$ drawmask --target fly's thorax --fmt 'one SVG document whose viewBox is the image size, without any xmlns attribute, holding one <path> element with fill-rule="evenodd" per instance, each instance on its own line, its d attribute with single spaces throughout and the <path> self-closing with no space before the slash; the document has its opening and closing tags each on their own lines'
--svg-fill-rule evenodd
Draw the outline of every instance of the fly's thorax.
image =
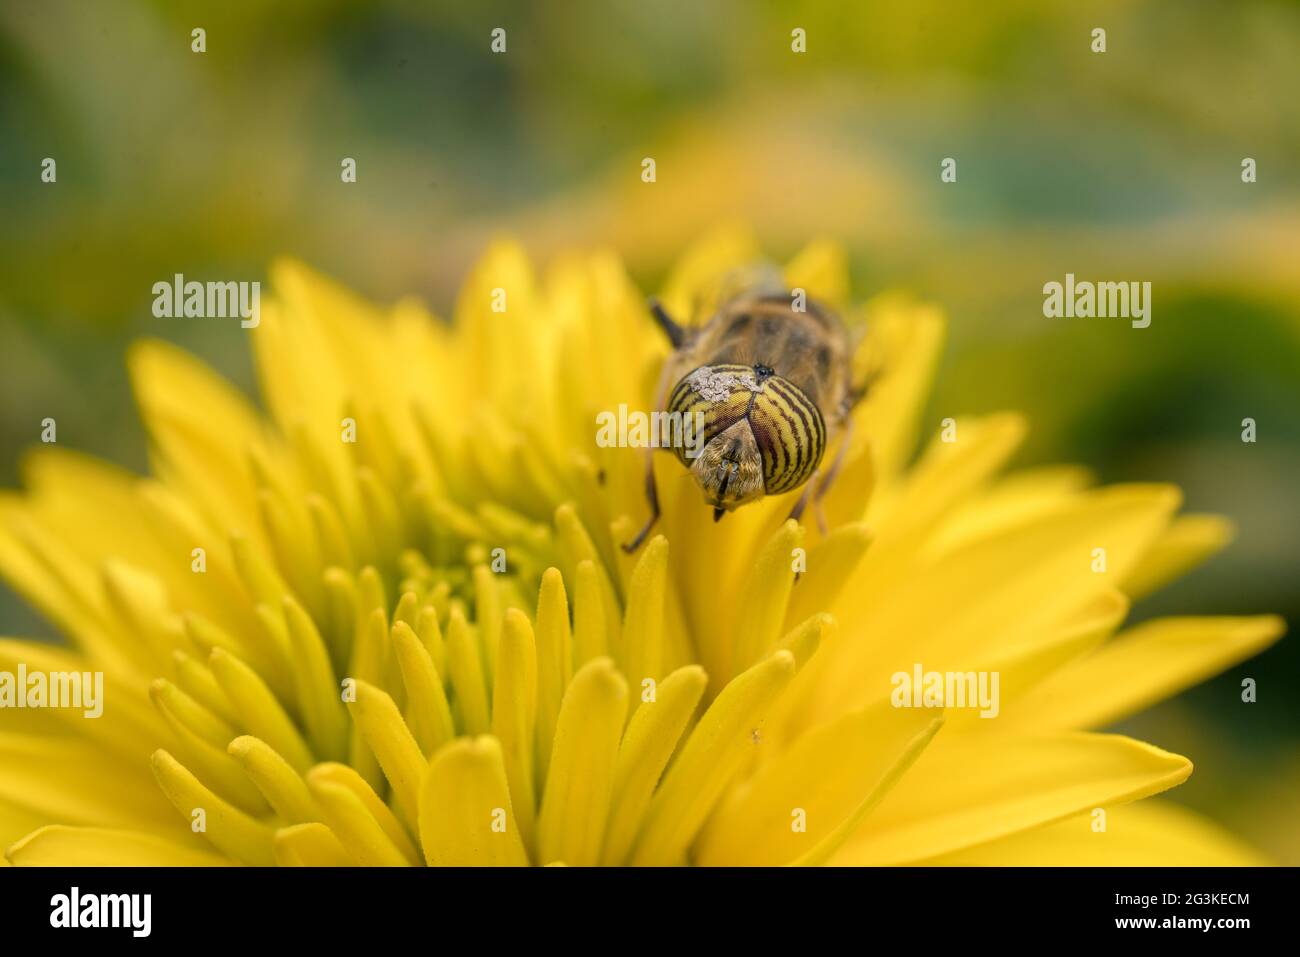
<svg viewBox="0 0 1300 957">
<path fill-rule="evenodd" d="M 835 417 L 846 399 L 851 382 L 850 348 L 847 333 L 838 316 L 810 299 L 803 302 L 803 310 L 795 308 L 790 294 L 745 296 L 726 303 L 690 342 L 683 371 L 700 366 L 767 366 L 802 393 L 803 397 L 824 413 Z"/>
<path fill-rule="evenodd" d="M 788 492 L 807 482 L 820 462 L 826 443 L 826 426 L 819 408 L 798 387 L 766 366 L 727 365 L 700 366 L 685 375 L 670 392 L 667 411 L 681 416 L 683 421 L 702 421 L 703 431 L 693 448 L 681 447 L 674 449 L 681 463 L 689 468 L 703 491 L 707 502 L 717 508 L 731 509 L 763 496 Z"/>
</svg>

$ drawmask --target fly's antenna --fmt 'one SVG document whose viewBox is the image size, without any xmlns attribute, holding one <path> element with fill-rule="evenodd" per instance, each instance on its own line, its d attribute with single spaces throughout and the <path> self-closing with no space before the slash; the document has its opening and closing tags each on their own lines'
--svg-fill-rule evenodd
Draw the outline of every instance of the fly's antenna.
<svg viewBox="0 0 1300 957">
<path fill-rule="evenodd" d="M 674 349 L 680 348 L 686 337 L 686 330 L 671 317 L 656 298 L 652 297 L 647 300 L 650 311 L 665 333 Z"/>
</svg>

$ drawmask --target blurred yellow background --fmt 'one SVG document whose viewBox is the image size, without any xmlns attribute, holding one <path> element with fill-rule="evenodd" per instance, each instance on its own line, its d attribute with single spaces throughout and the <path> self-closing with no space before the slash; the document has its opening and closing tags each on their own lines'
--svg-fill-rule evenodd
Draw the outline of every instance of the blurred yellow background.
<svg viewBox="0 0 1300 957">
<path fill-rule="evenodd" d="M 946 415 L 1019 407 L 1035 426 L 1021 462 L 1082 461 L 1106 481 L 1169 479 L 1185 488 L 1188 510 L 1226 513 L 1240 525 L 1237 542 L 1205 567 L 1134 609 L 1138 619 L 1156 614 L 1281 612 L 1300 625 L 1300 482 L 1300 5 L 1288 2 L 876 2 L 425 3 L 328 0 L 218 4 L 169 0 L 44 1 L 0 6 L 0 481 L 17 485 L 19 457 L 49 415 L 59 422 L 59 442 L 144 468 L 144 439 L 131 405 L 122 358 L 127 342 L 144 334 L 176 340 L 250 388 L 247 343 L 235 324 L 155 320 L 151 285 L 180 271 L 196 278 L 264 279 L 271 258 L 288 252 L 381 302 L 415 292 L 445 315 L 464 272 L 491 236 L 513 233 L 541 260 L 574 246 L 613 245 L 649 291 L 684 245 L 719 223 L 745 223 L 774 260 L 821 236 L 847 245 L 858 298 L 893 288 L 940 304 L 950 316 L 950 343 L 931 410 L 935 424 Z M 1199 771 L 1172 797 L 1209 812 L 1280 860 L 1300 864 L 1300 654 L 1293 639 L 1122 728 L 1194 759 Z M 1041 286 L 1070 272 L 1082 278 L 1152 282 L 1152 324 L 1043 318 Z M 7 592 L 0 596 L 0 632 L 40 635 L 51 631 Z M 1244 676 L 1258 679 L 1259 703 L 1238 702 Z M 1258 421 L 1258 443 L 1240 442 L 1242 418 Z M 957 183 L 940 183 L 942 158 L 957 159 Z M 39 181 L 44 157 L 57 159 L 57 184 Z M 357 183 L 340 182 L 342 158 L 356 158 Z M 506 29 L 507 52 L 492 54 L 489 32 Z M 1257 160 L 1258 182 L 1242 183 L 1242 158 Z M 807 31 L 807 53 L 791 52 L 791 29 Z M 655 158 L 657 182 L 641 182 L 642 158 Z M 206 29 L 206 53 L 191 52 L 193 28 Z M 1107 30 L 1107 52 L 1091 52 L 1095 27 Z"/>
</svg>

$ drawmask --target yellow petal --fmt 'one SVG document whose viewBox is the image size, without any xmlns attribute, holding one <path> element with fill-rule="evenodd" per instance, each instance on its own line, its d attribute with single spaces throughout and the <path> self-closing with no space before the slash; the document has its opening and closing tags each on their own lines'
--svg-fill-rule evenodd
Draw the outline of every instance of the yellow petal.
<svg viewBox="0 0 1300 957">
<path fill-rule="evenodd" d="M 928 531 L 951 513 L 955 505 L 977 490 L 1002 467 L 1022 442 L 1028 428 L 1023 416 L 1012 413 L 1001 413 L 978 418 L 956 420 L 955 427 L 956 441 L 942 441 L 942 434 L 936 435 L 915 467 L 910 470 L 898 496 L 888 502 L 887 520 L 881 515 L 872 515 L 873 520 L 879 522 L 878 547 L 890 546 L 905 536 Z"/>
<path fill-rule="evenodd" d="M 573 664 L 575 669 L 598 657 L 608 654 L 609 642 L 606 626 L 606 608 L 601 595 L 600 573 L 593 561 L 585 560 L 577 564 L 574 607 L 574 651 Z M 549 749 L 549 738 L 544 744 Z M 539 737 L 539 745 L 544 743 Z"/>
<path fill-rule="evenodd" d="M 327 567 L 332 566 L 351 569 L 356 565 L 355 554 L 338 511 L 332 503 L 319 493 L 311 492 L 306 497 L 306 506 L 315 532 L 322 551 L 322 563 Z"/>
<path fill-rule="evenodd" d="M 364 815 L 378 825 L 385 840 L 400 853 L 407 863 L 417 864 L 421 857 L 410 835 L 393 812 L 361 775 L 351 766 L 330 762 L 315 766 L 307 776 L 309 788 L 314 792 L 319 785 L 331 785 L 343 788 L 357 798 Z M 335 807 L 354 817 L 356 806 L 347 801 L 345 807 L 335 800 Z"/>
<path fill-rule="evenodd" d="M 806 557 L 806 572 L 798 581 L 793 589 L 785 621 L 787 628 L 831 606 L 852 577 L 873 539 L 873 534 L 864 522 L 852 522 L 838 527 L 809 550 Z"/>
<path fill-rule="evenodd" d="M 931 384 L 942 348 L 946 323 L 938 310 L 913 304 L 892 295 L 872 301 L 867 306 L 867 334 L 858 353 L 871 357 L 884 372 L 854 413 L 855 432 L 871 443 L 875 465 L 883 481 L 892 480 L 911 455 L 915 444 L 917 423 Z M 836 488 L 828 497 L 849 493 L 843 488 Z"/>
<path fill-rule="evenodd" d="M 815 856 L 824 860 L 853 824 L 880 800 L 936 733 L 941 722 L 940 713 L 923 709 L 900 709 L 883 702 L 853 712 L 804 736 L 767 763 L 717 807 L 696 846 L 695 861 L 703 865 L 777 865 Z"/>
<path fill-rule="evenodd" d="M 688 664 L 658 682 L 654 701 L 641 703 L 633 714 L 619 749 L 602 858 L 603 865 L 618 865 L 624 862 L 635 840 L 655 786 L 706 689 L 708 677 L 700 666 Z"/>
<path fill-rule="evenodd" d="M 1143 798 L 1181 783 L 1192 771 L 1188 759 L 1121 736 L 1070 733 L 1036 738 L 998 738 L 996 760 L 991 761 L 987 737 L 960 735 L 933 742 L 830 863 L 837 864 L 894 864 L 911 862 L 968 847 L 1089 810 Z"/>
<path fill-rule="evenodd" d="M 876 494 L 878 476 L 871 437 L 861 437 L 856 431 L 850 436 L 846 435 L 843 440 L 850 443 L 845 450 L 839 473 L 829 489 L 824 491 L 822 510 L 830 529 L 835 529 L 863 521 Z M 838 450 L 832 446 L 826 455 L 839 456 Z"/>
<path fill-rule="evenodd" d="M 233 531 L 229 538 L 232 554 L 240 579 L 255 602 L 276 609 L 289 590 L 270 555 L 242 531 Z"/>
<path fill-rule="evenodd" d="M 368 566 L 358 578 L 358 608 L 371 610 L 362 612 L 357 619 L 362 623 L 357 627 L 349 675 L 357 682 L 365 681 L 378 686 L 384 685 L 388 667 L 390 637 L 381 584 L 372 567 Z M 349 743 L 348 760 L 374 788 L 382 788 L 382 772 L 375 755 L 366 741 L 360 725 L 354 719 Z M 378 588 L 379 594 L 372 594 Z"/>
<path fill-rule="evenodd" d="M 431 761 L 420 790 L 420 836 L 426 862 L 432 866 L 526 866 L 528 862 L 518 825 L 514 817 L 499 743 L 489 735 L 472 739 L 464 738 L 449 743 Z"/>
<path fill-rule="evenodd" d="M 353 866 L 353 861 L 331 830 L 322 823 L 315 822 L 294 825 L 277 829 L 274 839 L 274 852 L 277 865 L 281 867 L 344 867 Z"/>
<path fill-rule="evenodd" d="M 237 716 L 234 712 L 231 704 L 209 668 L 190 654 L 178 649 L 172 656 L 178 686 L 215 715 L 229 724 L 237 723 Z"/>
<path fill-rule="evenodd" d="M 793 862 L 797 866 L 824 866 L 840 849 L 858 828 L 862 821 L 889 792 L 897 781 L 903 776 L 944 724 L 941 718 L 935 718 L 904 746 L 890 767 L 839 826 L 809 851 Z"/>
<path fill-rule="evenodd" d="M 391 567 L 392 558 L 400 552 L 402 544 L 402 520 L 397 503 L 392 493 L 372 468 L 362 466 L 356 469 L 356 476 L 367 533 L 372 540 L 376 563 L 386 570 Z M 372 437 L 381 430 L 374 428 L 384 419 L 372 411 L 368 423 L 372 427 L 370 433 Z"/>
<path fill-rule="evenodd" d="M 476 565 L 472 572 L 475 601 L 475 624 L 484 653 L 486 666 L 486 680 L 491 683 L 494 679 L 498 646 L 502 624 L 503 608 L 495 574 L 485 565 Z"/>
<path fill-rule="evenodd" d="M 1213 822 L 1188 809 L 1168 801 L 1151 799 L 1105 809 L 1104 830 L 1096 829 L 1100 819 L 1093 812 L 1023 831 L 982 845 L 927 860 L 923 864 L 941 866 L 1001 866 L 1206 867 L 1267 866 L 1272 862 Z"/>
<path fill-rule="evenodd" d="M 277 696 L 288 693 L 288 686 L 279 673 L 279 666 L 271 656 L 275 653 L 258 640 L 247 641 L 232 634 L 212 621 L 195 614 L 187 612 L 182 615 L 182 623 L 186 634 L 195 648 L 202 652 L 205 662 L 214 649 L 220 648 L 246 662 L 269 682 Z"/>
<path fill-rule="evenodd" d="M 628 703 L 627 683 L 608 658 L 599 658 L 587 663 L 576 673 L 566 693 L 560 711 L 551 760 L 539 816 L 538 833 L 539 857 L 543 860 L 563 860 L 572 866 L 588 866 L 598 864 L 611 798 L 616 760 Z"/>
<path fill-rule="evenodd" d="M 733 623 L 732 645 L 734 653 L 723 658 L 726 673 L 716 677 L 725 682 L 734 672 L 743 671 L 769 651 L 783 630 L 789 598 L 794 579 L 794 549 L 802 544 L 805 530 L 792 519 L 785 522 L 758 552 L 737 596 L 737 608 Z"/>
<path fill-rule="evenodd" d="M 329 421 L 340 414 L 345 388 L 325 332 L 307 301 L 305 269 L 286 262 L 274 264 L 272 274 L 277 300 L 262 303 L 261 322 L 250 332 L 261 393 L 270 412 L 282 426 L 286 427 L 303 419 Z"/>
<path fill-rule="evenodd" d="M 732 680 L 715 699 L 692 732 L 652 800 L 631 860 L 634 865 L 666 865 L 682 863 L 687 848 L 731 779 L 751 753 L 768 711 L 795 674 L 796 662 L 792 652 L 781 649 Z"/>
<path fill-rule="evenodd" d="M 454 308 L 455 325 L 465 344 L 465 374 L 501 408 L 509 408 L 521 398 L 516 385 L 522 377 L 509 373 L 530 367 L 541 359 L 538 323 L 529 323 L 529 317 L 534 314 L 535 281 L 531 264 L 519 243 L 501 240 L 493 242 L 474 265 L 463 283 Z M 495 289 L 506 291 L 505 311 L 493 310 Z"/>
<path fill-rule="evenodd" d="M 662 291 L 662 298 L 670 313 L 684 324 L 701 317 L 697 313 L 716 305 L 719 282 L 731 271 L 749 266 L 761 260 L 753 231 L 738 223 L 728 223 L 710 229 L 686 247 L 678 257 Z"/>
<path fill-rule="evenodd" d="M 157 577 L 115 559 L 108 559 L 102 565 L 102 577 L 105 597 L 111 611 L 132 636 L 142 658 L 155 667 L 157 662 L 167 660 L 173 651 L 178 650 L 184 640 L 179 620 L 171 611 L 166 588 Z"/>
<path fill-rule="evenodd" d="M 1123 582 L 1124 591 L 1135 600 L 1153 592 L 1185 574 L 1222 549 L 1231 541 L 1235 530 L 1233 523 L 1223 517 L 1212 515 L 1189 514 L 1178 516 L 1155 542 Z"/>
<path fill-rule="evenodd" d="M 1090 655 L 1059 670 L 1035 688 L 1013 715 L 1017 725 L 1048 729 L 1086 729 L 1106 726 L 1149 707 L 1258 653 L 1278 639 L 1285 630 L 1285 621 L 1275 616 L 1250 617 L 1197 617 L 1154 619 L 1126 631 Z"/>
<path fill-rule="evenodd" d="M 809 702 L 821 692 L 817 670 L 806 666 L 821 646 L 831 640 L 837 631 L 837 622 L 825 613 L 815 615 L 800 623 L 782 638 L 777 647 L 789 651 L 794 657 L 797 674 L 769 716 L 765 736 L 779 748 L 799 733 L 809 708 Z"/>
<path fill-rule="evenodd" d="M 134 830 L 154 830 L 175 825 L 166 800 L 159 792 L 142 754 L 128 758 L 102 749 L 96 742 L 46 734 L 0 732 L 0 842 L 16 840 L 36 827 L 53 821 Z M 5 711 L 6 722 L 12 715 L 30 713 Z"/>
<path fill-rule="evenodd" d="M 238 609 L 239 588 L 224 566 L 222 545 L 210 542 L 207 573 L 194 576 L 188 562 L 173 561 L 176 554 L 188 554 L 209 535 L 186 504 L 155 481 L 145 480 L 116 466 L 56 445 L 43 445 L 24 455 L 21 462 L 22 480 L 31 493 L 24 505 L 39 514 L 41 523 L 94 568 L 111 558 L 135 569 L 148 569 L 177 601 L 177 607 L 186 607 L 231 625 L 242 621 Z"/>
<path fill-rule="evenodd" d="M 988 488 L 948 514 L 929 546 L 937 552 L 947 551 L 1021 523 L 1033 520 L 1067 505 L 1095 481 L 1089 470 L 1074 466 L 1045 466 L 1020 470 L 1000 477 Z"/>
<path fill-rule="evenodd" d="M 577 582 L 575 589 L 580 592 L 584 584 L 579 569 L 583 561 L 592 561 L 592 570 L 587 574 L 593 574 L 602 605 L 607 647 L 610 654 L 621 648 L 621 605 L 608 573 L 606 564 L 571 504 L 558 506 L 554 515 L 559 551 L 562 557 L 561 569 L 567 579 L 572 574 Z M 575 667 L 587 659 L 575 660 Z"/>
<path fill-rule="evenodd" d="M 319 813 L 302 778 L 278 753 L 265 742 L 250 736 L 241 736 L 231 741 L 227 750 L 240 765 L 279 816 L 289 823 L 294 824 L 318 820 Z"/>
<path fill-rule="evenodd" d="M 428 652 L 436 670 L 440 675 L 446 671 L 446 651 L 439 620 L 438 608 L 431 604 L 422 608 L 417 619 L 416 632 Z"/>
<path fill-rule="evenodd" d="M 273 834 L 271 829 L 217 796 L 166 751 L 160 749 L 153 754 L 152 761 L 155 776 L 164 793 L 185 820 L 195 821 L 194 812 L 200 808 L 204 812 L 205 828 L 201 833 L 222 853 L 244 863 L 259 866 L 268 866 L 274 863 L 272 844 Z"/>
<path fill-rule="evenodd" d="M 155 339 L 134 343 L 127 355 L 132 384 L 151 442 L 151 457 L 155 472 L 185 490 L 216 529 L 249 527 L 248 517 L 257 514 L 257 500 L 245 449 L 262 435 L 262 426 L 255 410 L 241 394 L 200 361 L 175 346 Z M 184 395 L 187 401 L 178 403 L 175 397 Z"/>
<path fill-rule="evenodd" d="M 392 641 L 407 693 L 408 713 L 412 732 L 424 754 L 429 757 L 456 735 L 450 708 L 441 678 L 426 646 L 405 622 L 398 621 L 392 628 Z"/>
<path fill-rule="evenodd" d="M 262 486 L 257 493 L 260 516 L 270 542 L 271 553 L 287 582 L 313 612 L 318 614 L 323 606 L 323 587 L 320 580 L 321 556 L 305 507 L 298 503 L 298 492 Z M 260 485 L 283 485 L 282 476 L 270 463 L 259 464 L 260 457 L 256 452 L 252 457 Z"/>
<path fill-rule="evenodd" d="M 236 736 L 236 731 L 227 723 L 219 718 L 173 684 L 165 679 L 156 679 L 150 685 L 150 693 L 156 704 L 170 717 L 178 721 L 201 739 L 214 747 L 222 749 Z"/>
<path fill-rule="evenodd" d="M 265 741 L 287 760 L 297 771 L 303 772 L 313 764 L 312 755 L 293 722 L 285 712 L 276 696 L 253 669 L 233 655 L 217 647 L 209 656 L 209 665 L 218 682 L 240 716 L 241 723 L 251 734 Z"/>
<path fill-rule="evenodd" d="M 422 354 L 415 342 L 398 343 L 395 323 L 385 321 L 380 311 L 347 289 L 293 260 L 278 260 L 269 270 L 276 297 L 252 335 L 257 351 L 259 379 L 271 405 L 286 420 L 329 421 L 328 416 L 337 416 L 348 402 L 364 396 L 371 409 L 407 409 L 417 391 L 413 383 L 428 380 L 409 365 Z M 337 436 L 337 417 L 331 426 L 323 426 L 321 434 Z M 358 431 L 358 447 L 366 442 L 369 430 L 363 425 Z M 358 422 L 374 421 L 367 413 Z M 437 324 L 425 322 L 426 331 Z"/>
<path fill-rule="evenodd" d="M 6 848 L 23 837 L 48 824 L 50 816 L 46 810 L 13 803 L 0 794 L 0 848 Z M 0 855 L 0 867 L 12 866 Z"/>
<path fill-rule="evenodd" d="M 194 767 L 204 782 L 210 783 L 217 792 L 244 811 L 257 815 L 265 813 L 267 806 L 259 791 L 251 784 L 238 765 L 225 750 L 229 739 L 219 743 L 219 738 L 206 737 L 196 729 L 195 716 L 176 706 L 187 698 L 172 686 L 172 693 L 164 693 L 169 683 L 158 681 L 151 688 L 153 699 L 174 733 L 180 752 L 186 763 Z M 189 706 L 198 708 L 197 704 L 188 698 Z"/>
<path fill-rule="evenodd" d="M 790 288 L 802 288 L 811 296 L 833 307 L 843 306 L 849 296 L 848 262 L 843 246 L 836 242 L 823 239 L 807 244 L 784 268 L 784 278 Z"/>
<path fill-rule="evenodd" d="M 346 752 L 349 728 L 346 712 L 336 691 L 339 686 L 326 645 L 311 617 L 291 596 L 285 596 L 282 606 L 295 667 L 293 671 L 298 701 L 302 710 L 304 723 L 318 754 L 328 758 L 342 758 Z"/>
<path fill-rule="evenodd" d="M 227 866 L 233 862 L 194 842 L 180 843 L 151 833 L 95 827 L 75 827 L 60 825 L 49 825 L 36 831 L 9 847 L 5 855 L 13 866 L 64 867 L 128 867 L 139 866 L 162 867 Z"/>
<path fill-rule="evenodd" d="M 984 717 L 985 709 L 973 707 L 953 708 L 947 715 L 948 727 L 954 731 L 976 730 L 995 733 L 1051 730 L 1039 723 L 1025 723 L 1022 717 L 1031 719 L 1038 709 L 1032 703 L 1044 681 L 1051 682 L 1054 672 L 1084 658 L 1110 638 L 1128 613 L 1130 603 L 1121 591 L 1113 590 L 1100 594 L 1062 622 L 1019 644 L 993 654 L 984 670 L 1000 674 L 996 694 L 996 722 Z"/>
<path fill-rule="evenodd" d="M 562 577 L 558 569 L 548 568 L 543 575 L 539 592 L 536 615 L 536 635 L 537 663 L 535 747 L 539 781 L 544 781 L 549 762 L 556 724 L 563 695 L 572 676 L 574 655 L 568 604 Z"/>
<path fill-rule="evenodd" d="M 665 649 L 665 610 L 669 547 L 666 537 L 657 536 L 646 545 L 633 570 L 627 588 L 621 653 L 614 656 L 622 671 L 638 684 L 646 678 L 657 680 L 661 675 Z"/>
<path fill-rule="evenodd" d="M 348 787 L 312 773 L 308 775 L 308 786 L 324 817 L 329 828 L 353 860 L 361 866 L 379 866 L 392 867 L 411 866 L 412 862 L 392 840 L 360 797 Z"/>
<path fill-rule="evenodd" d="M 1083 494 L 1056 513 L 972 543 L 930 561 L 885 563 L 880 540 L 873 546 L 832 612 L 846 627 L 845 637 L 812 663 L 825 685 L 813 706 L 813 714 L 825 720 L 889 692 L 888 676 L 921 663 L 929 670 L 965 672 L 980 669 L 1008 647 L 1016 648 L 1112 590 L 1166 525 L 1181 496 L 1172 486 L 1115 486 Z M 1097 548 L 1105 548 L 1106 572 L 1093 571 Z M 877 677 L 863 683 L 862 675 Z"/>
<path fill-rule="evenodd" d="M 465 731 L 473 735 L 485 734 L 491 730 L 490 708 L 482 655 L 474 634 L 459 608 L 453 607 L 447 633 L 447 654 L 449 675 L 456 695 L 459 715 Z"/>
<path fill-rule="evenodd" d="M 524 846 L 531 849 L 535 837 L 534 733 L 537 675 L 537 653 L 532 627 L 526 615 L 512 607 L 506 612 L 499 647 L 498 667 L 493 698 L 493 733 L 500 745 L 513 809 Z"/>
<path fill-rule="evenodd" d="M 146 684 L 136 688 L 132 682 L 113 673 L 104 673 L 104 698 L 112 702 L 96 719 L 85 718 L 86 709 L 54 708 L 11 710 L 5 714 L 5 727 L 14 732 L 46 731 L 96 743 L 104 752 L 117 752 L 139 758 L 141 748 L 166 731 L 163 720 L 149 701 Z M 93 672 L 99 667 L 79 653 L 45 642 L 0 638 L 0 670 L 16 675 L 20 665 L 25 665 L 28 672 L 60 673 Z"/>
<path fill-rule="evenodd" d="M 356 699 L 349 707 L 355 722 L 378 761 L 392 788 L 399 810 L 408 824 L 414 825 L 418 817 L 419 783 L 426 765 L 424 756 L 391 697 L 385 692 L 365 682 L 357 682 Z"/>
<path fill-rule="evenodd" d="M 6 579 L 65 633 L 74 645 L 105 670 L 112 668 L 130 674 L 140 668 L 140 652 L 124 646 L 105 620 L 106 612 L 95 570 L 71 552 L 64 543 L 39 524 L 19 496 L 0 495 L 0 570 Z"/>
</svg>

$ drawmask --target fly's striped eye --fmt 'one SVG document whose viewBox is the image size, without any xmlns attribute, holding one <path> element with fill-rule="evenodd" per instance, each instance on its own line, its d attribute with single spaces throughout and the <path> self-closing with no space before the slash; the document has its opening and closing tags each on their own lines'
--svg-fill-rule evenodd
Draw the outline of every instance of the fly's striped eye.
<svg viewBox="0 0 1300 957">
<path fill-rule="evenodd" d="M 800 486 L 810 478 L 820 462 L 826 443 L 826 430 L 823 418 L 817 406 L 800 390 L 781 376 L 773 376 L 763 381 L 761 393 L 757 394 L 748 415 L 749 423 L 762 456 L 766 494 L 775 495 L 790 491 Z"/>
<path fill-rule="evenodd" d="M 747 421 L 760 455 L 765 493 L 771 495 L 780 494 L 797 488 L 809 479 L 820 462 L 826 443 L 826 426 L 819 409 L 800 389 L 768 368 L 737 365 L 702 366 L 683 377 L 670 394 L 666 410 L 682 415 L 684 423 L 697 413 L 703 413 L 703 445 L 708 443 L 740 421 Z M 683 465 L 690 466 L 683 448 L 675 450 Z"/>
<path fill-rule="evenodd" d="M 746 417 L 754 393 L 744 382 L 753 382 L 753 370 L 746 366 L 717 365 L 701 367 L 691 372 L 678 382 L 667 401 L 667 412 L 681 416 L 681 421 L 694 428 L 695 416 L 702 415 L 703 431 L 700 446 L 706 445 L 717 436 Z M 673 448 L 680 462 L 689 468 L 691 463 L 686 456 L 687 449 L 683 446 Z"/>
</svg>

